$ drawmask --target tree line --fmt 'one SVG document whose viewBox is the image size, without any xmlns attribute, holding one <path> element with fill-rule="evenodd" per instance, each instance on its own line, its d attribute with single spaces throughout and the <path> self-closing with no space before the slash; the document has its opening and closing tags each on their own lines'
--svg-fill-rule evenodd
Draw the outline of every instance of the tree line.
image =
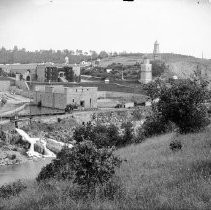
<svg viewBox="0 0 211 210">
<path fill-rule="evenodd" d="M 47 62 L 60 63 L 65 63 L 65 59 L 66 55 L 69 59 L 69 63 L 73 64 L 75 63 L 79 63 L 82 61 L 88 61 L 105 58 L 109 56 L 116 56 L 121 54 L 123 53 L 111 52 L 109 53 L 105 51 L 104 50 L 98 53 L 95 51 L 91 50 L 88 52 L 84 52 L 81 50 L 70 50 L 66 49 L 62 50 L 42 50 L 28 51 L 24 48 L 20 49 L 16 46 L 15 45 L 13 49 L 7 49 L 4 47 L 0 48 L 0 63 L 2 64 L 23 63 L 21 64 L 30 63 L 40 63 Z"/>
</svg>

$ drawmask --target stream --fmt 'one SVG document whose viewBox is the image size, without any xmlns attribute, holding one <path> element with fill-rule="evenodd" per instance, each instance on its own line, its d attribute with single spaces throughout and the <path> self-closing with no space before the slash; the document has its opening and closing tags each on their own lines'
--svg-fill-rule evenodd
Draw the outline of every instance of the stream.
<svg viewBox="0 0 211 210">
<path fill-rule="evenodd" d="M 19 179 L 30 180 L 35 179 L 43 167 L 50 163 L 53 158 L 37 158 L 39 159 L 31 160 L 30 160 L 24 163 L 18 165 L 0 166 L 0 186 L 16 181 Z"/>
</svg>

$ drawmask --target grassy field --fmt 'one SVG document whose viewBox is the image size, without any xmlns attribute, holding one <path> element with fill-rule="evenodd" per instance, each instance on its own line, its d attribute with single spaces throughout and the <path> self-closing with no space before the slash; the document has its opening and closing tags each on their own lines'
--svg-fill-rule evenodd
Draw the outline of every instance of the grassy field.
<svg viewBox="0 0 211 210">
<path fill-rule="evenodd" d="M 100 187 L 94 197 L 80 198 L 78 188 L 71 183 L 51 181 L 47 183 L 39 185 L 35 183 L 28 183 L 28 188 L 22 192 L 19 196 L 15 196 L 8 199 L 0 199 L 0 209 L 80 209 L 192 209 L 211 209 L 211 128 L 207 128 L 205 131 L 195 134 L 182 135 L 168 134 L 152 138 L 147 140 L 142 144 L 132 145 L 118 150 L 117 153 L 121 158 L 126 160 L 118 170 L 114 179 L 107 191 L 108 194 L 102 192 Z M 182 142 L 182 150 L 173 153 L 169 148 L 169 144 L 174 138 Z"/>
</svg>

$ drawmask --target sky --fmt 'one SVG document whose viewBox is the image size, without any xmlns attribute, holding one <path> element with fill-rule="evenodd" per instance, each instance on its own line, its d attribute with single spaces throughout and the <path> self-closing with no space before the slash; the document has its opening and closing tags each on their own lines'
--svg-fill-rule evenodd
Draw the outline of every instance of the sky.
<svg viewBox="0 0 211 210">
<path fill-rule="evenodd" d="M 25 48 L 31 51 L 43 49 L 63 50 L 64 49 L 74 50 L 79 49 L 85 51 L 94 50 L 98 52 L 104 50 L 111 52 L 123 52 L 121 51 L 133 52 L 152 53 L 154 41 L 158 40 L 161 53 L 176 53 L 201 57 L 203 52 L 205 58 L 211 58 L 211 0 L 135 0 L 132 2 L 128 2 L 121 0 L 0 0 L 0 47 L 3 46 L 11 50 L 15 45 L 19 48 Z"/>
</svg>

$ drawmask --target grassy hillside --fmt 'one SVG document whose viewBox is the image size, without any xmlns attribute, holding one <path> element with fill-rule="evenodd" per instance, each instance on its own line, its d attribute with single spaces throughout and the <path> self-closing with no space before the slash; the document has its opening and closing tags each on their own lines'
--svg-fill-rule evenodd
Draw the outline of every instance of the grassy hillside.
<svg viewBox="0 0 211 210">
<path fill-rule="evenodd" d="M 161 53 L 160 56 L 161 60 L 165 61 L 169 66 L 170 67 L 168 72 L 165 73 L 168 73 L 177 75 L 180 77 L 185 78 L 190 76 L 197 68 L 198 65 L 200 69 L 201 69 L 206 71 L 211 78 L 211 60 L 198 58 L 191 56 L 169 53 Z M 128 55 L 113 57 L 105 58 L 101 60 L 101 66 L 105 67 L 113 63 L 121 63 L 124 65 L 133 65 L 137 62 L 139 62 L 140 63 L 143 57 L 143 54 L 139 54 L 141 55 Z M 147 56 L 148 58 L 152 58 L 152 54 L 145 54 L 144 56 Z"/>
<path fill-rule="evenodd" d="M 211 209 L 211 132 L 211 128 L 207 128 L 204 132 L 193 134 L 175 136 L 175 134 L 168 134 L 152 138 L 141 144 L 133 145 L 118 150 L 117 153 L 120 157 L 127 160 L 123 163 L 121 167 L 117 172 L 117 177 L 115 177 L 104 195 L 100 187 L 94 197 L 80 198 L 78 188 L 69 182 L 60 182 L 52 181 L 38 185 L 35 183 L 28 183 L 28 188 L 22 192 L 19 196 L 15 196 L 8 199 L 0 199 L 0 209 L 80 209 L 192 209 Z M 173 152 L 169 149 L 169 144 L 172 139 L 176 139 L 181 141 L 183 146 L 181 151 Z"/>
</svg>

